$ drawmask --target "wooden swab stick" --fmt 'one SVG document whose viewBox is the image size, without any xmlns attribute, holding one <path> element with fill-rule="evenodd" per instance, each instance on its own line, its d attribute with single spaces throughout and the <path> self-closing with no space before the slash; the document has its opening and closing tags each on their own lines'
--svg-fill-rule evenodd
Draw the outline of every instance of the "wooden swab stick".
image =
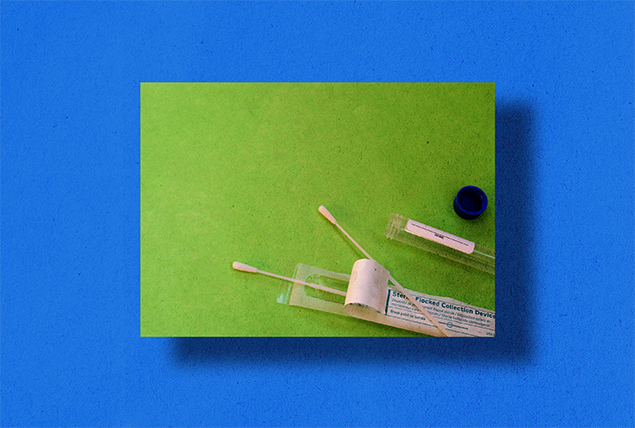
<svg viewBox="0 0 635 428">
<path fill-rule="evenodd" d="M 440 330 L 442 334 L 447 337 L 451 336 L 449 332 L 420 304 L 411 294 L 394 279 L 391 274 L 390 280 L 397 290 L 406 296 L 428 320 Z M 338 227 L 341 232 L 370 260 L 374 260 L 342 227 L 328 210 L 325 206 L 319 206 L 318 211 L 333 224 Z"/>
</svg>

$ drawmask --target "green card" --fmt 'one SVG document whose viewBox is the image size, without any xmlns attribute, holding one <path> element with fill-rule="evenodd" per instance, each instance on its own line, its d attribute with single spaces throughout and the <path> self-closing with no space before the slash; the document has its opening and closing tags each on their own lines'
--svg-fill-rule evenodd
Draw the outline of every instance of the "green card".
<svg viewBox="0 0 635 428">
<path fill-rule="evenodd" d="M 278 303 L 280 291 L 289 284 L 282 280 L 232 269 L 232 262 L 237 261 L 290 278 L 299 263 L 349 275 L 355 261 L 364 257 L 341 232 L 317 211 L 323 204 L 366 251 L 407 288 L 425 294 L 447 297 L 495 311 L 494 276 L 383 236 L 392 212 L 493 249 L 495 245 L 495 104 L 494 83 L 142 83 L 141 92 L 141 336 L 414 336 L 418 334 L 346 316 Z M 459 189 L 470 184 L 485 191 L 490 205 L 476 220 L 466 220 L 455 214 L 452 203 Z"/>
</svg>

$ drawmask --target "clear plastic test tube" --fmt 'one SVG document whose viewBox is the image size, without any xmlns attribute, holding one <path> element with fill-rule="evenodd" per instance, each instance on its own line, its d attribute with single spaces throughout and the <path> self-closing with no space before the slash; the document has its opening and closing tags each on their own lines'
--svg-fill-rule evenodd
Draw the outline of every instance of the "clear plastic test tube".
<svg viewBox="0 0 635 428">
<path fill-rule="evenodd" d="M 439 230 L 396 214 L 391 214 L 385 233 L 386 237 L 430 252 L 495 275 L 495 251 L 486 247 Z"/>
</svg>

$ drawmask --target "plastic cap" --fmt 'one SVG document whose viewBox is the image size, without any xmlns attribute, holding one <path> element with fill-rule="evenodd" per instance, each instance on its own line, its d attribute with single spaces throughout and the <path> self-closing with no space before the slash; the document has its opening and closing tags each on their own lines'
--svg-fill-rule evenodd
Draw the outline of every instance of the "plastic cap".
<svg viewBox="0 0 635 428">
<path fill-rule="evenodd" d="M 475 219 L 484 212 L 488 204 L 488 200 L 486 195 L 480 188 L 473 186 L 467 186 L 460 189 L 454 201 L 454 208 L 456 213 L 462 218 L 470 220 Z"/>
</svg>

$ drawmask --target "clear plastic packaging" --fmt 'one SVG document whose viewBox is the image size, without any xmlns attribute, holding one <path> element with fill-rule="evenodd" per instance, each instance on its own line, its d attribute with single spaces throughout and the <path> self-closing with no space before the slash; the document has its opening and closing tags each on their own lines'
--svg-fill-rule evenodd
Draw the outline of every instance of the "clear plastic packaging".
<svg viewBox="0 0 635 428">
<path fill-rule="evenodd" d="M 400 292 L 390 287 L 385 300 L 385 314 L 375 310 L 359 311 L 359 305 L 354 304 L 349 306 L 358 306 L 352 311 L 347 311 L 343 296 L 315 289 L 299 283 L 283 282 L 277 301 L 282 304 L 307 308 L 360 319 L 432 336 L 442 336 L 441 332 Z M 474 306 L 449 298 L 429 295 L 410 290 L 409 291 L 453 336 L 468 337 L 495 337 L 495 311 Z M 313 283 L 349 293 L 351 275 L 333 272 L 303 264 L 297 264 L 293 277 L 304 282 Z"/>
<path fill-rule="evenodd" d="M 386 237 L 427 251 L 489 273 L 495 275 L 495 251 L 488 248 L 414 221 L 397 214 L 391 214 L 385 233 Z"/>
</svg>

